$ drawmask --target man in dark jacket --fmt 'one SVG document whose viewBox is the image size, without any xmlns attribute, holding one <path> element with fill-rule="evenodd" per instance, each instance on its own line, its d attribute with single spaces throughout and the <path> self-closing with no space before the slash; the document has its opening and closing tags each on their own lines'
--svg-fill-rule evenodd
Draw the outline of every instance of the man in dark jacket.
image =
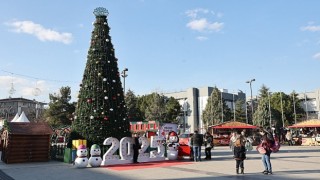
<svg viewBox="0 0 320 180">
<path fill-rule="evenodd" d="M 193 148 L 194 156 L 194 161 L 196 162 L 201 161 L 201 147 L 203 143 L 203 136 L 199 134 L 197 130 L 195 130 L 193 136 L 191 138 L 191 144 Z"/>
<path fill-rule="evenodd" d="M 133 139 L 134 139 L 133 150 L 133 163 L 138 163 L 137 159 L 138 161 L 139 149 L 140 149 L 139 138 L 138 134 L 135 133 Z"/>
</svg>

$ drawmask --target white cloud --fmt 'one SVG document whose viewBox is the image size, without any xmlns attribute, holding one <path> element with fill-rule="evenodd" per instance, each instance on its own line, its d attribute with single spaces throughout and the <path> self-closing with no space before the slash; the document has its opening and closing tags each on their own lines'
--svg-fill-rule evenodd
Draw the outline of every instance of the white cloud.
<svg viewBox="0 0 320 180">
<path fill-rule="evenodd" d="M 320 26 L 309 24 L 311 25 L 301 27 L 300 29 L 303 31 L 308 31 L 315 32 L 320 31 Z"/>
<path fill-rule="evenodd" d="M 196 8 L 198 9 L 188 10 L 186 11 L 186 15 L 189 17 L 193 18 L 193 19 L 198 17 L 198 14 L 201 13 L 205 14 L 209 13 L 209 10 L 200 8 Z"/>
<path fill-rule="evenodd" d="M 198 36 L 196 39 L 200 41 L 204 41 L 208 39 L 207 37 L 203 36 Z"/>
<path fill-rule="evenodd" d="M 186 26 L 192 30 L 193 30 L 204 33 L 205 32 L 218 32 L 222 30 L 224 26 L 224 24 L 223 22 L 219 22 L 212 20 L 209 19 L 214 18 L 220 18 L 224 15 L 221 13 L 216 13 L 207 9 L 198 8 L 196 9 L 186 11 L 186 14 L 190 19 Z"/>
<path fill-rule="evenodd" d="M 195 30 L 200 32 L 207 31 L 211 32 L 212 31 L 218 32 L 223 29 L 224 23 L 215 22 L 211 23 L 206 20 L 208 19 L 202 18 L 202 19 L 198 19 L 190 21 L 187 25 L 190 29 Z"/>
<path fill-rule="evenodd" d="M 314 55 L 313 56 L 314 59 L 320 60 L 320 52 L 318 53 L 317 53 Z"/>
<path fill-rule="evenodd" d="M 44 41 L 52 41 L 61 42 L 65 44 L 70 44 L 72 41 L 72 34 L 63 32 L 63 33 L 58 32 L 51 29 L 47 29 L 42 26 L 42 25 L 34 23 L 35 22 L 29 21 L 14 21 L 7 24 L 12 27 L 13 27 L 13 30 L 18 33 L 23 33 L 30 34 L 36 36 L 39 40 Z"/>
</svg>

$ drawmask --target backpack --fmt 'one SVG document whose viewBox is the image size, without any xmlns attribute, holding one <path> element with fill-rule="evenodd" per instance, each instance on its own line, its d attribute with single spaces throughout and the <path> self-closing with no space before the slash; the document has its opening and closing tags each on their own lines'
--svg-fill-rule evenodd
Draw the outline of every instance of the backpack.
<svg viewBox="0 0 320 180">
<path fill-rule="evenodd" d="M 278 139 L 275 139 L 274 143 L 273 144 L 270 148 L 270 150 L 274 153 L 278 152 L 280 148 L 280 143 Z"/>
<path fill-rule="evenodd" d="M 253 148 L 252 144 L 248 141 L 245 143 L 245 148 L 247 151 L 251 151 Z"/>
</svg>

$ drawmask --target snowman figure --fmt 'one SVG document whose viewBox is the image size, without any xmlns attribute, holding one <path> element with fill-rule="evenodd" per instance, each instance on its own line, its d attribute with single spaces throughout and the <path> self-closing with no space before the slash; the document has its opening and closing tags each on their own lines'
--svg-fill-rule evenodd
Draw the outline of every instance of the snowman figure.
<svg viewBox="0 0 320 180">
<path fill-rule="evenodd" d="M 102 159 L 100 155 L 101 155 L 101 150 L 99 146 L 100 145 L 94 144 L 91 147 L 90 151 L 91 157 L 89 159 L 89 165 L 92 167 L 99 167 L 101 165 L 102 161 Z"/>
<path fill-rule="evenodd" d="M 167 152 L 167 156 L 169 160 L 176 160 L 178 158 L 178 154 L 179 140 L 177 133 L 173 131 L 171 131 L 168 135 L 168 139 Z"/>
<path fill-rule="evenodd" d="M 77 149 L 76 155 L 77 153 L 77 158 L 75 160 L 74 165 L 78 168 L 83 168 L 87 167 L 88 163 L 88 161 L 87 154 L 88 156 L 87 150 L 85 145 L 79 145 Z"/>
</svg>

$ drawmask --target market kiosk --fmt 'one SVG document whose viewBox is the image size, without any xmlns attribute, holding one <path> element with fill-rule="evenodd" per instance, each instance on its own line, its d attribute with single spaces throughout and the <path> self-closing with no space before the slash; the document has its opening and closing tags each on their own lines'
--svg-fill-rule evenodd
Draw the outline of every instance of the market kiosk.
<svg viewBox="0 0 320 180">
<path fill-rule="evenodd" d="M 295 135 L 293 138 L 294 141 L 296 141 L 296 144 L 300 144 L 304 146 L 319 145 L 320 143 L 320 120 L 318 119 L 310 119 L 312 120 L 307 120 L 287 127 L 295 131 Z"/>
<path fill-rule="evenodd" d="M 231 133 L 234 131 L 240 132 L 245 129 L 248 136 L 252 136 L 254 134 L 253 131 L 259 128 L 258 127 L 253 125 L 252 125 L 241 122 L 235 121 L 228 121 L 219 124 L 213 125 L 209 127 L 209 133 L 210 131 L 214 138 L 214 145 L 217 146 L 222 146 L 229 145 L 230 141 Z"/>
</svg>

